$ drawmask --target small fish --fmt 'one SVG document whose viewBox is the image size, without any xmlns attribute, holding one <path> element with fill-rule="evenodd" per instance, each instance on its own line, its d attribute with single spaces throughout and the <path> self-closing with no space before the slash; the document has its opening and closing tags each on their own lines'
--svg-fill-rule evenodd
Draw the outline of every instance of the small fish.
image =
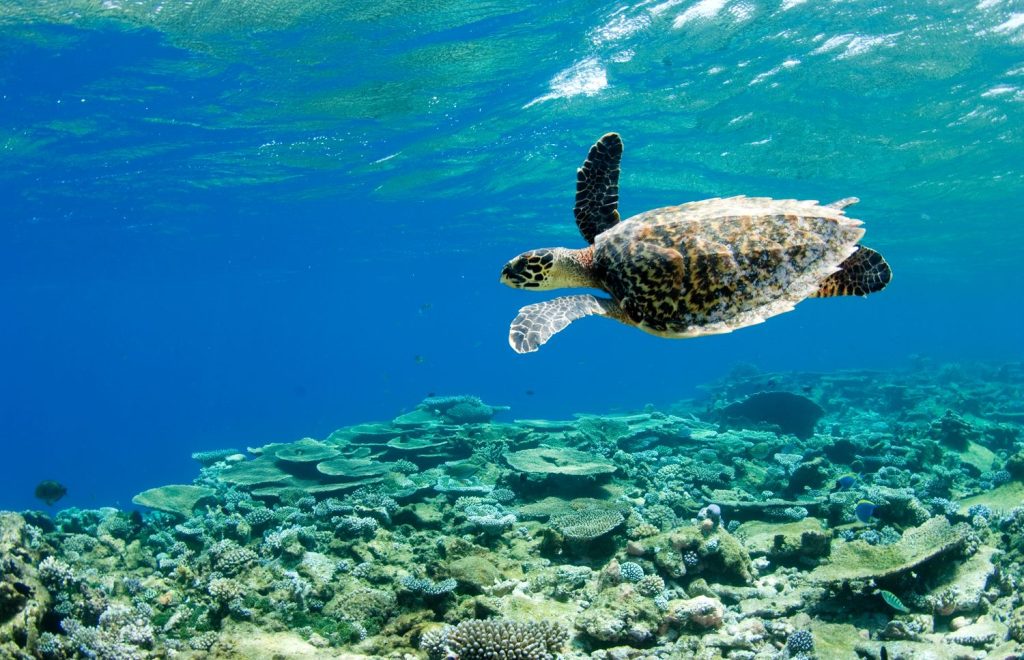
<svg viewBox="0 0 1024 660">
<path fill-rule="evenodd" d="M 44 480 L 37 485 L 35 489 L 35 497 L 41 500 L 50 506 L 62 499 L 67 492 L 67 488 L 62 484 L 56 481 L 50 480 Z"/>
<path fill-rule="evenodd" d="M 887 604 L 895 610 L 904 613 L 909 613 L 910 609 L 906 607 L 898 597 L 890 591 L 884 590 L 878 590 L 878 593 Z"/>
<path fill-rule="evenodd" d="M 887 650 L 885 646 L 884 645 L 880 647 L 880 660 L 889 660 L 889 658 Z"/>
<path fill-rule="evenodd" d="M 863 523 L 867 524 L 877 508 L 875 504 L 867 500 L 860 500 L 855 507 L 855 514 L 858 520 Z"/>
<path fill-rule="evenodd" d="M 426 362 L 426 358 L 422 355 L 414 355 L 414 360 L 416 364 L 423 364 Z"/>
<path fill-rule="evenodd" d="M 844 491 L 850 489 L 857 481 L 857 476 L 853 474 L 847 474 L 837 478 L 833 492 L 840 491 Z"/>
</svg>

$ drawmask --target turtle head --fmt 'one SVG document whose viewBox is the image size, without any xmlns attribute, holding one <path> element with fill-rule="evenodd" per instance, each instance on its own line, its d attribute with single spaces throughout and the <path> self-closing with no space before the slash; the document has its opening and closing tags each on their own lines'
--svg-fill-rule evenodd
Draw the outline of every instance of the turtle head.
<svg viewBox="0 0 1024 660">
<path fill-rule="evenodd" d="M 592 247 L 581 250 L 573 250 L 565 248 L 543 248 L 522 253 L 505 264 L 502 270 L 500 281 L 504 284 L 513 288 L 541 290 L 582 286 L 593 286 L 589 272 L 589 256 L 592 252 Z"/>
<path fill-rule="evenodd" d="M 508 262 L 502 269 L 501 282 L 513 288 L 544 289 L 553 288 L 550 279 L 555 261 L 555 249 L 544 248 L 523 253 Z"/>
</svg>

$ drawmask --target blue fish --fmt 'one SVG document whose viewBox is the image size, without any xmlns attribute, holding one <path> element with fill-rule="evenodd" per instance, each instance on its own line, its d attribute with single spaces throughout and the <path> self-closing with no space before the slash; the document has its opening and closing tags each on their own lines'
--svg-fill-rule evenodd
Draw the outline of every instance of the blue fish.
<svg viewBox="0 0 1024 660">
<path fill-rule="evenodd" d="M 860 500 L 855 507 L 855 514 L 858 520 L 863 523 L 868 523 L 877 507 L 874 503 L 866 500 Z"/>
<path fill-rule="evenodd" d="M 847 474 L 837 478 L 834 491 L 842 491 L 850 489 L 857 481 L 857 476 L 853 474 Z"/>
</svg>

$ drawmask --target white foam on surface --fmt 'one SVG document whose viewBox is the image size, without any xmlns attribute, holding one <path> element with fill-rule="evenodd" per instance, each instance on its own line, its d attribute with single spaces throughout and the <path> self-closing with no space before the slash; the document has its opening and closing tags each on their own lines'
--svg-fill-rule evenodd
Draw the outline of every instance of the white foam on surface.
<svg viewBox="0 0 1024 660">
<path fill-rule="evenodd" d="M 1001 96 L 1014 93 L 1018 89 L 1009 85 L 998 85 L 980 94 L 983 97 L 992 97 Z"/>
<path fill-rule="evenodd" d="M 664 13 L 670 9 L 682 4 L 682 0 L 666 0 L 666 1 L 658 4 L 650 8 L 649 11 L 652 16 L 657 16 Z"/>
<path fill-rule="evenodd" d="M 993 28 L 994 31 L 999 32 L 1009 32 L 1021 27 L 1024 26 L 1024 12 L 1020 13 L 1014 13 L 1003 23 Z"/>
<path fill-rule="evenodd" d="M 822 54 L 842 50 L 835 56 L 837 60 L 859 56 L 883 45 L 888 46 L 894 45 L 897 37 L 903 33 L 893 33 L 879 36 L 845 33 L 829 38 L 810 54 Z"/>
<path fill-rule="evenodd" d="M 705 20 L 713 18 L 726 6 L 728 0 L 701 0 L 688 8 L 673 21 L 673 27 L 678 29 L 691 22 L 697 19 L 703 19 Z"/>
<path fill-rule="evenodd" d="M 523 106 L 527 108 L 543 102 L 560 98 L 569 98 L 581 95 L 586 96 L 593 96 L 608 87 L 607 71 L 597 57 L 589 57 L 556 74 L 550 83 L 551 92 L 538 97 Z"/>
<path fill-rule="evenodd" d="M 728 11 L 737 21 L 742 22 L 750 19 L 754 15 L 756 8 L 752 5 L 745 3 L 740 3 L 729 7 Z"/>
<path fill-rule="evenodd" d="M 633 16 L 629 16 L 620 11 L 615 14 L 608 22 L 594 30 L 591 34 L 591 42 L 596 46 L 613 43 L 629 37 L 649 27 L 651 23 L 650 15 L 644 14 Z"/>
</svg>

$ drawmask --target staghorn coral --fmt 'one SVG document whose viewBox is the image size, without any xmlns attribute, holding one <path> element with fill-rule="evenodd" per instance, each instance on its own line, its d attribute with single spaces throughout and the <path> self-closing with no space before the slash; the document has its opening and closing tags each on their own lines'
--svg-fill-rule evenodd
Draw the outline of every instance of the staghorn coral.
<svg viewBox="0 0 1024 660">
<path fill-rule="evenodd" d="M 653 597 L 657 596 L 663 593 L 665 589 L 665 582 L 663 578 L 654 574 L 649 574 L 642 577 L 637 583 L 637 591 L 643 595 Z"/>
<path fill-rule="evenodd" d="M 221 603 L 228 603 L 240 597 L 245 591 L 243 585 L 237 581 L 231 578 L 213 578 L 209 583 L 207 589 L 208 593 L 217 601 Z"/>
<path fill-rule="evenodd" d="M 440 660 L 446 657 L 447 653 L 448 637 L 454 627 L 449 625 L 445 625 L 430 629 L 421 635 L 419 645 L 420 649 L 426 652 L 431 660 Z"/>
<path fill-rule="evenodd" d="M 240 546 L 235 542 L 225 539 L 214 544 L 209 551 L 211 563 L 215 569 L 227 575 L 236 575 L 247 569 L 258 559 L 258 555 L 248 548 Z"/>
<path fill-rule="evenodd" d="M 453 578 L 448 578 L 439 582 L 435 582 L 426 578 L 416 578 L 412 576 L 405 576 L 400 580 L 400 584 L 406 589 L 418 595 L 432 597 L 442 596 L 452 592 L 457 588 L 457 581 Z"/>
<path fill-rule="evenodd" d="M 525 623 L 514 621 L 490 619 L 486 620 L 475 619 L 461 622 L 446 632 L 445 645 L 460 660 L 490 660 L 494 658 L 509 660 L 548 660 L 554 658 L 562 649 L 568 639 L 568 632 L 563 625 L 546 621 Z"/>
</svg>

